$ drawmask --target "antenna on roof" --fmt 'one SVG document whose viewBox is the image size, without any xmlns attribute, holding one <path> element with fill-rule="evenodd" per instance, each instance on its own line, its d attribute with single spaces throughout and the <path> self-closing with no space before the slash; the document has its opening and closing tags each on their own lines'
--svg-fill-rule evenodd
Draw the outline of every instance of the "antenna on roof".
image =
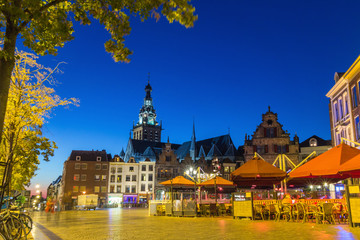
<svg viewBox="0 0 360 240">
<path fill-rule="evenodd" d="M 148 72 L 148 85 L 150 81 L 150 72 Z"/>
</svg>

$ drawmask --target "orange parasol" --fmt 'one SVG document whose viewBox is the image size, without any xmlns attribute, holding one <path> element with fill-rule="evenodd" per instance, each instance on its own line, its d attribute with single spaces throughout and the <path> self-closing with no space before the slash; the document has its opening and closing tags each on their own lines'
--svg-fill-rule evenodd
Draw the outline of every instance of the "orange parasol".
<svg viewBox="0 0 360 240">
<path fill-rule="evenodd" d="M 253 157 L 252 159 L 248 161 L 243 165 L 238 168 L 233 172 L 230 175 L 232 180 L 236 179 L 240 180 L 242 178 L 248 179 L 253 178 L 282 178 L 281 181 L 284 177 L 285 179 L 286 174 L 285 172 L 269 163 L 262 159 L 258 157 Z"/>
<path fill-rule="evenodd" d="M 219 176 L 216 176 L 216 177 L 198 184 L 198 186 L 215 186 L 213 185 L 222 186 L 232 186 L 236 185 L 234 183 L 223 178 Z"/>
<path fill-rule="evenodd" d="M 360 150 L 342 143 L 337 146 L 318 156 L 296 169 L 289 173 L 290 178 L 329 178 L 344 179 L 350 176 L 339 172 L 344 165 L 352 158 L 360 154 Z"/>
<path fill-rule="evenodd" d="M 246 187 L 251 187 L 255 186 L 262 187 L 273 187 L 273 184 L 277 184 L 285 178 L 286 174 L 285 172 L 262 159 L 258 157 L 254 157 L 243 165 L 238 168 L 230 174 L 231 179 L 239 186 Z"/>
<path fill-rule="evenodd" d="M 350 175 L 352 177 L 359 178 L 360 176 L 360 154 L 350 159 L 340 166 L 339 172 L 340 172 L 344 174 Z"/>
<path fill-rule="evenodd" d="M 172 179 L 159 183 L 166 186 L 171 186 L 169 185 L 176 186 L 193 186 L 196 184 L 193 181 L 189 180 L 182 176 L 178 176 L 173 179 Z"/>
</svg>

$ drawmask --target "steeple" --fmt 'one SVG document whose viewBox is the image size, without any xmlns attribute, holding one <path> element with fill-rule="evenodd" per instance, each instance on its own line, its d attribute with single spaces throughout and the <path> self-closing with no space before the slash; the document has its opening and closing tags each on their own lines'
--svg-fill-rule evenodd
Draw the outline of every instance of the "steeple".
<svg viewBox="0 0 360 240">
<path fill-rule="evenodd" d="M 196 147 L 195 143 L 196 145 L 195 129 L 195 123 L 193 120 L 193 130 L 191 140 L 190 153 L 190 157 L 193 158 L 191 159 L 195 161 L 196 159 Z"/>
<path fill-rule="evenodd" d="M 150 82 L 150 72 L 148 78 L 148 82 L 145 88 L 145 96 L 143 104 L 139 112 L 139 119 L 137 123 L 133 127 L 133 138 L 137 140 L 144 140 L 148 141 L 161 142 L 161 132 L 162 128 L 156 120 L 156 112 L 154 108 L 151 95 L 152 89 Z"/>
<path fill-rule="evenodd" d="M 152 89 L 148 79 L 148 83 L 145 88 L 145 92 L 146 92 L 143 105 L 139 113 L 139 123 L 138 121 L 137 125 L 145 124 L 152 125 L 158 125 L 158 123 L 156 120 L 156 112 L 154 108 L 151 95 Z"/>
</svg>

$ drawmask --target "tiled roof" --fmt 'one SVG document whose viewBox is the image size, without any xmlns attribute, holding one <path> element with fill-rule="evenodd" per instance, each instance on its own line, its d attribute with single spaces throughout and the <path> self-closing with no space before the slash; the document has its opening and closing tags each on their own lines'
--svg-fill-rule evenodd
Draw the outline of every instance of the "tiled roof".
<svg viewBox="0 0 360 240">
<path fill-rule="evenodd" d="M 196 152 L 197 156 L 199 156 L 201 147 L 204 151 L 206 156 L 208 156 L 210 151 L 212 151 L 213 145 L 215 145 L 217 149 L 214 148 L 215 154 L 216 152 L 218 157 L 220 152 L 222 157 L 225 154 L 233 143 L 231 138 L 229 134 L 225 135 L 224 135 L 199 141 L 196 142 Z M 179 159 L 184 159 L 187 153 L 189 153 L 191 142 L 192 141 L 187 141 L 189 142 L 184 142 L 175 152 Z M 234 155 L 236 156 L 238 155 L 238 151 L 234 148 Z"/>
<path fill-rule="evenodd" d="M 108 156 L 105 150 L 99 151 L 91 151 L 77 150 L 73 150 L 70 155 L 69 159 L 67 160 L 74 161 L 76 160 L 76 156 L 81 156 L 81 161 L 97 161 L 97 157 L 101 157 L 101 161 L 104 162 L 104 161 L 108 161 Z"/>
<path fill-rule="evenodd" d="M 317 146 L 330 146 L 332 145 L 331 140 L 325 140 L 315 135 L 314 135 L 309 138 L 305 140 L 298 145 L 301 147 L 310 147 L 310 139 L 314 138 L 315 139 L 317 140 Z"/>
<path fill-rule="evenodd" d="M 139 140 L 131 139 L 134 152 L 142 155 L 149 146 L 155 154 L 159 154 L 165 146 L 166 143 L 162 142 L 154 142 L 142 140 Z M 171 148 L 174 150 L 178 149 L 180 145 L 178 144 L 171 144 Z"/>
</svg>

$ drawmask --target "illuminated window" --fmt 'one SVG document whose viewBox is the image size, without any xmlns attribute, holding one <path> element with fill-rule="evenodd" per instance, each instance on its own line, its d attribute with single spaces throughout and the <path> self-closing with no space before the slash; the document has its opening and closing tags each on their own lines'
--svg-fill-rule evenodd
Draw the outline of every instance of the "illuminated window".
<svg viewBox="0 0 360 240">
<path fill-rule="evenodd" d="M 101 186 L 101 193 L 106 193 L 107 191 L 107 190 L 106 186 Z"/>
<path fill-rule="evenodd" d="M 117 193 L 120 193 L 121 191 L 121 185 L 117 185 L 116 190 Z"/>
<path fill-rule="evenodd" d="M 341 120 L 343 117 L 343 104 L 342 99 L 339 99 L 339 116 Z"/>
<path fill-rule="evenodd" d="M 74 174 L 74 181 L 79 181 L 80 177 L 80 175 L 78 174 Z"/>
<path fill-rule="evenodd" d="M 146 174 L 141 174 L 141 181 L 146 181 Z"/>
<path fill-rule="evenodd" d="M 102 175 L 102 179 L 103 181 L 107 179 L 107 175 Z"/>
<path fill-rule="evenodd" d="M 95 186 L 94 188 L 94 192 L 97 193 L 99 193 L 100 189 L 100 187 L 99 186 Z"/>
<path fill-rule="evenodd" d="M 355 85 L 352 89 L 353 97 L 352 95 L 353 105 L 354 108 L 358 106 L 357 96 L 356 87 Z"/>
<path fill-rule="evenodd" d="M 122 175 L 118 175 L 117 177 L 117 181 L 118 183 L 122 181 Z"/>
<path fill-rule="evenodd" d="M 338 106 L 337 102 L 335 102 L 334 107 L 334 116 L 335 122 L 338 122 L 339 121 Z"/>
<path fill-rule="evenodd" d="M 310 141 L 310 146 L 312 147 L 316 147 L 317 145 L 317 140 L 314 138 L 310 139 L 309 143 Z"/>
<path fill-rule="evenodd" d="M 100 181 L 100 175 L 95 175 L 95 181 Z"/>
<path fill-rule="evenodd" d="M 80 192 L 86 192 L 86 186 L 80 186 Z"/>
<path fill-rule="evenodd" d="M 346 116 L 349 112 L 348 107 L 348 97 L 346 94 L 344 98 L 345 100 L 345 114 Z"/>
<path fill-rule="evenodd" d="M 360 137 L 360 124 L 359 117 L 358 115 L 355 119 L 355 125 L 356 135 L 356 139 L 359 139 Z"/>
<path fill-rule="evenodd" d="M 79 192 L 79 186 L 73 186 L 73 192 Z"/>
<path fill-rule="evenodd" d="M 152 191 L 153 189 L 152 188 L 152 184 L 148 184 L 148 191 Z"/>
</svg>

